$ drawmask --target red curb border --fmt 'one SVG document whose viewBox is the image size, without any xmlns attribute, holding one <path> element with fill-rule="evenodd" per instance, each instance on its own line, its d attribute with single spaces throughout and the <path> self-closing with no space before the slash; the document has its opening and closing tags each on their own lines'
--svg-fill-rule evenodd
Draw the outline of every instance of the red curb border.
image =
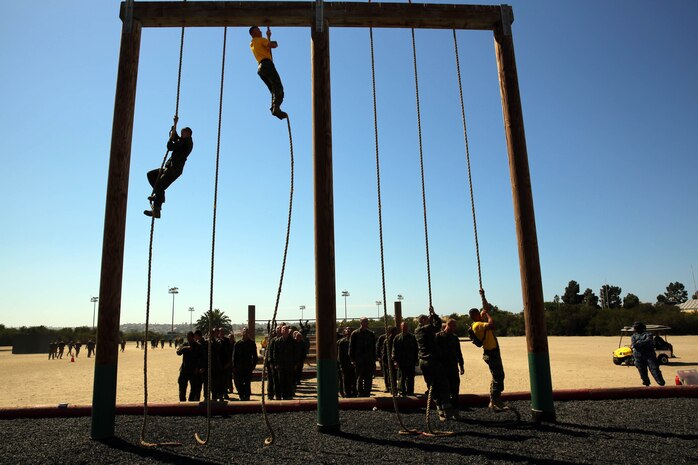
<svg viewBox="0 0 698 465">
<path fill-rule="evenodd" d="M 667 386 L 663 387 L 582 389 L 553 391 L 554 401 L 571 401 L 672 398 L 691 398 L 698 397 L 698 386 Z M 0 408 L 0 419 L 78 417 L 91 416 L 91 405 L 42 405 L 38 406 L 13 408 Z M 202 403 L 148 404 L 148 413 L 152 415 L 175 416 L 206 416 L 206 406 Z M 339 407 L 343 410 L 394 410 L 392 397 L 362 398 L 339 399 Z M 213 403 L 211 410 L 212 415 L 225 415 L 261 412 L 261 403 L 257 401 L 238 401 L 227 403 Z M 314 400 L 306 400 L 266 401 L 266 411 L 272 413 L 291 411 L 315 411 L 318 403 Z M 473 407 L 486 406 L 489 401 L 489 395 L 461 394 L 459 400 L 460 405 Z M 397 399 L 399 407 L 405 409 L 425 408 L 426 396 L 411 396 Z M 143 415 L 143 404 L 122 404 L 116 406 L 116 415 Z M 502 399 L 506 401 L 520 401 L 531 400 L 530 392 L 503 393 Z"/>
</svg>

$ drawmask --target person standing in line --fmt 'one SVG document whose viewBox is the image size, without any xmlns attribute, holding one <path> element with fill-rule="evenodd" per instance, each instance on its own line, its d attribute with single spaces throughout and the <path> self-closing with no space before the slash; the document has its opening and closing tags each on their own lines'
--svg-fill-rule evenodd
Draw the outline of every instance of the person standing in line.
<svg viewBox="0 0 698 465">
<path fill-rule="evenodd" d="M 341 376 L 341 382 L 340 391 L 343 397 L 352 398 L 357 396 L 356 383 L 356 376 L 354 367 L 349 356 L 350 338 L 353 330 L 347 326 L 343 332 L 343 336 L 337 343 L 338 364 Z"/>
<path fill-rule="evenodd" d="M 455 332 L 456 328 L 456 320 L 449 318 L 446 323 L 445 329 L 436 335 L 436 340 L 443 358 L 443 364 L 448 382 L 451 402 L 455 417 L 458 418 L 459 414 L 458 407 L 459 396 L 460 376 L 464 374 L 464 362 L 459 340 Z"/>
<path fill-rule="evenodd" d="M 179 390 L 179 401 L 184 403 L 187 399 L 187 387 L 190 387 L 188 401 L 192 401 L 199 402 L 199 397 L 200 387 L 198 371 L 198 357 L 197 344 L 193 332 L 189 331 L 187 334 L 187 341 L 177 348 L 176 354 L 182 358 L 178 380 Z"/>
<path fill-rule="evenodd" d="M 483 359 L 488 366 L 492 377 L 490 385 L 490 399 L 489 408 L 495 411 L 501 411 L 507 406 L 501 399 L 501 395 L 504 389 L 504 383 L 505 375 L 501 357 L 500 348 L 496 336 L 494 335 L 495 323 L 489 311 L 490 306 L 486 299 L 484 290 L 480 288 L 480 294 L 482 299 L 483 307 L 482 312 L 475 308 L 469 309 L 469 315 L 473 323 L 471 327 L 473 334 L 482 342 L 483 354 Z"/>
<path fill-rule="evenodd" d="M 276 397 L 276 390 L 275 381 L 276 375 L 272 361 L 273 357 L 274 346 L 277 336 L 280 332 L 280 326 L 276 329 L 271 330 L 267 339 L 266 342 L 264 362 L 266 366 L 267 378 L 266 382 L 267 388 L 267 396 L 270 400 L 274 400 Z"/>
<path fill-rule="evenodd" d="M 285 400 L 289 400 L 293 398 L 295 383 L 295 375 L 298 358 L 297 342 L 290 337 L 290 327 L 285 325 L 281 327 L 281 336 L 277 337 L 272 354 L 273 358 L 272 360 L 274 368 L 277 373 L 278 388 L 276 393 L 278 398 Z"/>
<path fill-rule="evenodd" d="M 202 331 L 197 329 L 194 333 L 194 336 L 197 344 L 197 368 L 198 378 L 196 387 L 198 388 L 196 392 L 196 398 L 200 400 L 203 389 L 204 401 L 208 401 L 207 395 L 208 385 L 208 355 L 209 345 L 207 340 L 203 336 Z"/>
<path fill-rule="evenodd" d="M 299 331 L 294 331 L 293 336 L 294 340 L 296 343 L 296 352 L 298 357 L 295 370 L 295 386 L 299 385 L 302 381 L 303 369 L 307 355 L 307 346 L 303 337 L 302 333 Z"/>
<path fill-rule="evenodd" d="M 226 400 L 233 400 L 227 396 L 232 395 L 234 391 L 233 378 L 233 356 L 235 341 L 233 330 L 231 329 L 226 335 L 224 330 L 224 337 L 225 342 L 224 347 L 224 352 L 225 384 Z"/>
<path fill-rule="evenodd" d="M 403 321 L 400 326 L 401 332 L 395 338 L 393 345 L 392 360 L 397 364 L 398 368 L 399 391 L 401 396 L 414 396 L 414 390 L 415 368 L 418 362 L 418 353 L 417 342 L 414 334 L 409 332 L 409 326 L 407 322 Z"/>
<path fill-rule="evenodd" d="M 418 317 L 419 325 L 415 332 L 418 348 L 419 366 L 423 373 L 425 381 L 432 392 L 432 396 L 437 406 L 440 421 L 444 421 L 455 418 L 455 413 L 451 406 L 449 388 L 443 364 L 443 357 L 436 342 L 436 335 L 441 329 L 443 323 L 431 307 L 429 316 L 423 314 Z"/>
<path fill-rule="evenodd" d="M 648 332 L 644 323 L 640 322 L 635 322 L 633 326 L 633 333 L 631 337 L 631 347 L 635 365 L 639 373 L 644 386 L 650 386 L 650 381 L 648 374 L 648 369 L 659 386 L 665 386 L 665 381 L 658 364 L 654 345 L 654 341 L 652 333 Z"/>
<path fill-rule="evenodd" d="M 233 355 L 233 374 L 237 391 L 241 400 L 248 401 L 251 395 L 251 387 L 252 373 L 258 362 L 257 348 L 255 342 L 249 337 L 248 328 L 244 327 L 242 333 L 242 338 L 234 344 Z"/>
<path fill-rule="evenodd" d="M 359 397 L 370 397 L 372 386 L 372 381 L 375 370 L 376 352 L 375 353 L 376 339 L 374 332 L 368 329 L 368 318 L 363 316 L 360 320 L 360 328 L 352 333 L 350 337 L 349 356 L 354 367 L 357 379 L 357 391 Z"/>
<path fill-rule="evenodd" d="M 390 392 L 388 378 L 389 374 L 384 364 L 383 356 L 383 352 L 387 336 L 388 335 L 384 333 L 377 337 L 376 344 L 375 352 L 379 363 L 379 367 L 383 377 L 384 383 L 384 392 Z"/>
<path fill-rule="evenodd" d="M 211 391 L 213 400 L 218 401 L 222 401 L 227 400 L 225 376 L 225 354 L 223 332 L 222 328 L 214 328 L 209 339 L 209 347 L 212 353 L 211 372 Z"/>
<path fill-rule="evenodd" d="M 392 392 L 392 389 L 397 390 L 397 371 L 394 363 L 392 359 L 392 354 L 394 339 L 397 334 L 397 328 L 390 326 L 384 338 L 382 344 L 377 344 L 377 352 L 383 371 L 383 375 L 385 386 L 385 392 Z"/>
</svg>

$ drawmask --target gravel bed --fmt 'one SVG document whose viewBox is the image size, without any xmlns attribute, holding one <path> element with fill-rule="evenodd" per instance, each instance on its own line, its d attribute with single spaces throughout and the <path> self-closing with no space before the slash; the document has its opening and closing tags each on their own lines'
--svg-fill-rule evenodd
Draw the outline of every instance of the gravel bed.
<svg viewBox="0 0 698 465">
<path fill-rule="evenodd" d="M 269 418 L 277 437 L 273 446 L 263 447 L 263 441 L 268 435 L 261 413 L 212 418 L 210 444 L 199 447 L 193 433 L 206 434 L 206 419 L 197 417 L 149 417 L 147 439 L 151 441 L 180 441 L 181 447 L 142 448 L 139 444 L 142 416 L 118 416 L 116 424 L 116 437 L 107 441 L 94 441 L 89 438 L 90 418 L 29 419 L 1 420 L 0 463 L 6 464 L 149 464 L 153 463 L 182 464 L 316 464 L 418 463 L 451 464 L 653 464 L 698 464 L 698 399 L 692 398 L 611 401 L 573 401 L 556 403 L 557 424 L 535 425 L 530 422 L 530 402 L 515 402 L 511 404 L 521 411 L 521 422 L 510 412 L 495 414 L 483 408 L 463 410 L 461 421 L 442 423 L 432 417 L 433 429 L 449 429 L 456 434 L 451 437 L 402 436 L 397 434 L 398 424 L 394 413 L 385 411 L 340 411 L 341 433 L 334 435 L 319 434 L 316 427 L 316 412 L 270 413 Z M 409 427 L 424 429 L 424 411 L 402 412 L 403 422 Z"/>
</svg>

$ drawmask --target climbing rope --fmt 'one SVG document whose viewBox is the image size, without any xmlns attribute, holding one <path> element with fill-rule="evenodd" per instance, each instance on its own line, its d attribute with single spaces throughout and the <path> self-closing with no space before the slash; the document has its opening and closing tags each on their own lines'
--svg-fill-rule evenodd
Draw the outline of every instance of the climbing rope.
<svg viewBox="0 0 698 465">
<path fill-rule="evenodd" d="M 459 91 L 462 121 L 466 153 L 467 167 L 469 187 L 471 207 L 473 222 L 475 247 L 476 253 L 479 289 L 483 289 L 483 285 L 481 269 L 481 262 L 480 257 L 475 205 L 472 180 L 471 167 L 471 163 L 464 104 L 461 74 L 457 38 L 455 29 L 453 29 L 453 36 Z"/>
<path fill-rule="evenodd" d="M 427 214 L 426 194 L 424 170 L 423 147 L 421 123 L 421 116 L 419 88 L 417 58 L 415 32 L 414 28 L 411 28 L 414 73 L 418 132 L 421 182 L 425 244 L 427 273 L 428 295 L 429 310 L 430 314 L 434 314 L 433 307 L 431 279 L 429 245 Z M 427 402 L 425 421 L 427 431 L 424 435 L 437 436 L 442 436 L 453 435 L 453 432 L 439 431 L 432 431 L 430 424 L 430 407 L 432 395 L 432 389 L 430 386 Z M 410 5 L 413 2 L 409 0 Z"/>
<path fill-rule="evenodd" d="M 153 249 L 153 244 L 155 217 L 154 214 L 151 218 L 151 222 L 149 242 L 149 251 L 148 266 L 145 332 L 144 363 L 144 409 L 140 440 L 141 445 L 146 447 L 167 446 L 178 446 L 182 443 L 175 442 L 153 443 L 146 441 L 145 437 L 147 429 L 148 407 L 148 382 L 147 378 L 148 354 L 149 336 L 148 338 L 149 326 L 150 300 L 151 288 L 151 280 Z M 173 120 L 174 124 L 171 130 L 175 130 L 178 119 L 178 114 L 180 97 L 183 54 L 185 27 L 182 26 L 181 31 L 180 44 L 176 98 L 175 114 Z M 163 171 L 169 152 L 169 148 L 163 158 L 159 173 Z M 159 177 L 153 188 L 153 194 L 159 180 Z"/>
<path fill-rule="evenodd" d="M 181 80 L 182 73 L 183 55 L 185 31 L 185 27 L 182 25 L 180 39 L 180 47 L 178 67 L 178 74 L 176 92 L 176 98 L 175 113 L 173 119 L 174 123 L 170 131 L 175 130 L 178 120 L 179 104 L 180 100 Z M 169 154 L 169 148 L 165 153 L 160 168 L 159 173 L 162 173 Z M 160 181 L 160 177 L 159 175 L 153 187 L 152 195 L 155 193 L 155 189 Z M 186 3 L 186 0 L 182 1 Z"/>
<path fill-rule="evenodd" d="M 215 248 L 216 236 L 217 203 L 219 172 L 220 150 L 222 120 L 224 85 L 227 36 L 227 27 L 224 27 L 223 43 L 222 50 L 220 87 L 216 155 L 213 210 L 212 229 L 211 261 L 210 280 L 208 331 L 209 337 L 207 355 L 207 379 L 206 396 L 205 400 L 207 408 L 206 434 L 205 439 L 201 439 L 198 433 L 195 433 L 195 437 L 198 443 L 202 445 L 206 445 L 210 437 L 211 415 L 211 395 L 212 380 L 211 376 L 212 366 L 213 337 L 212 332 L 214 285 Z"/>
<path fill-rule="evenodd" d="M 273 316 L 270 325 L 268 326 L 267 343 L 262 371 L 261 396 L 261 401 L 263 417 L 270 435 L 264 441 L 265 447 L 273 444 L 275 437 L 274 432 L 267 415 L 265 397 L 265 380 L 271 345 L 271 331 L 276 327 L 276 321 L 283 283 L 289 244 L 293 205 L 294 181 L 294 155 L 290 116 L 286 117 L 288 131 L 290 150 L 290 185 L 289 204 L 285 242 L 280 277 L 277 292 Z"/>
<path fill-rule="evenodd" d="M 427 274 L 428 294 L 428 299 L 429 307 L 433 307 L 430 265 L 429 242 L 428 235 L 427 212 L 426 195 L 424 169 L 421 117 L 417 63 L 416 47 L 415 32 L 413 27 L 411 30 L 413 54 L 413 60 L 415 84 L 416 104 L 418 131 L 420 167 L 424 227 L 426 255 Z"/>
<path fill-rule="evenodd" d="M 486 304 L 486 300 L 484 296 L 484 291 L 481 268 L 481 261 L 480 257 L 475 204 L 472 180 L 471 163 L 465 113 L 459 55 L 456 29 L 452 29 L 453 35 L 455 56 L 459 90 L 460 101 L 466 156 L 471 209 L 473 222 L 474 236 L 477 265 L 479 289 L 483 292 L 482 296 L 483 309 Z M 512 411 L 516 418 L 515 422 L 520 421 L 520 415 L 517 409 L 508 405 L 494 412 Z"/>
<path fill-rule="evenodd" d="M 388 370 L 388 378 L 390 386 L 390 390 L 396 417 L 400 426 L 399 434 L 419 434 L 419 431 L 412 429 L 408 429 L 403 422 L 400 414 L 396 396 L 395 381 L 393 378 L 393 371 L 391 367 L 392 362 L 391 357 L 389 352 L 387 303 L 385 278 L 384 249 L 382 214 L 381 189 L 380 166 L 376 96 L 375 62 L 374 55 L 373 27 L 369 28 L 370 37 L 371 69 L 373 96 L 373 107 L 376 163 L 377 195 L 380 251 L 381 275 L 383 302 L 386 302 L 384 306 L 384 327 L 386 335 L 384 349 L 388 354 L 388 366 L 383 368 Z"/>
</svg>

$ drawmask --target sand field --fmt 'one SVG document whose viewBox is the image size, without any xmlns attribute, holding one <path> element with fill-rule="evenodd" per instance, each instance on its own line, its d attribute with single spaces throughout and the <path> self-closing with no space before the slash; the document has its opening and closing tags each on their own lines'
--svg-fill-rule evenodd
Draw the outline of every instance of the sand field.
<svg viewBox="0 0 698 465">
<path fill-rule="evenodd" d="M 0 352 L 0 391 L 4 394 L 0 400 L 0 407 L 69 404 L 86 405 L 92 402 L 94 358 L 87 358 L 84 347 L 76 361 L 70 363 L 70 357 L 49 361 L 47 355 L 12 355 L 9 347 L 1 347 Z M 612 363 L 612 351 L 618 347 L 619 337 L 549 337 L 549 343 L 553 389 L 621 387 L 635 387 L 640 385 L 639 375 L 635 367 L 617 366 Z M 172 348 L 167 346 L 163 349 L 148 349 L 148 387 L 149 403 L 173 403 L 178 401 L 177 375 L 181 360 Z M 117 404 L 143 402 L 143 351 L 135 346 L 135 342 L 129 342 L 124 352 L 119 353 Z M 530 391 L 525 337 L 499 337 L 506 376 L 505 392 Z M 482 359 L 482 351 L 468 342 L 461 343 L 465 364 L 465 373 L 461 378 L 461 393 L 487 394 L 489 387 L 489 373 Z M 673 385 L 677 370 L 698 369 L 698 336 L 669 336 L 676 356 L 668 366 L 661 366 L 666 382 Z M 305 379 L 298 391 L 298 398 L 315 398 L 315 379 Z M 383 380 L 376 378 L 374 382 L 375 395 L 389 395 L 382 392 Z M 425 390 L 423 379 L 417 376 L 415 391 L 419 393 Z M 253 399 L 259 399 L 260 383 L 253 384 Z"/>
</svg>

